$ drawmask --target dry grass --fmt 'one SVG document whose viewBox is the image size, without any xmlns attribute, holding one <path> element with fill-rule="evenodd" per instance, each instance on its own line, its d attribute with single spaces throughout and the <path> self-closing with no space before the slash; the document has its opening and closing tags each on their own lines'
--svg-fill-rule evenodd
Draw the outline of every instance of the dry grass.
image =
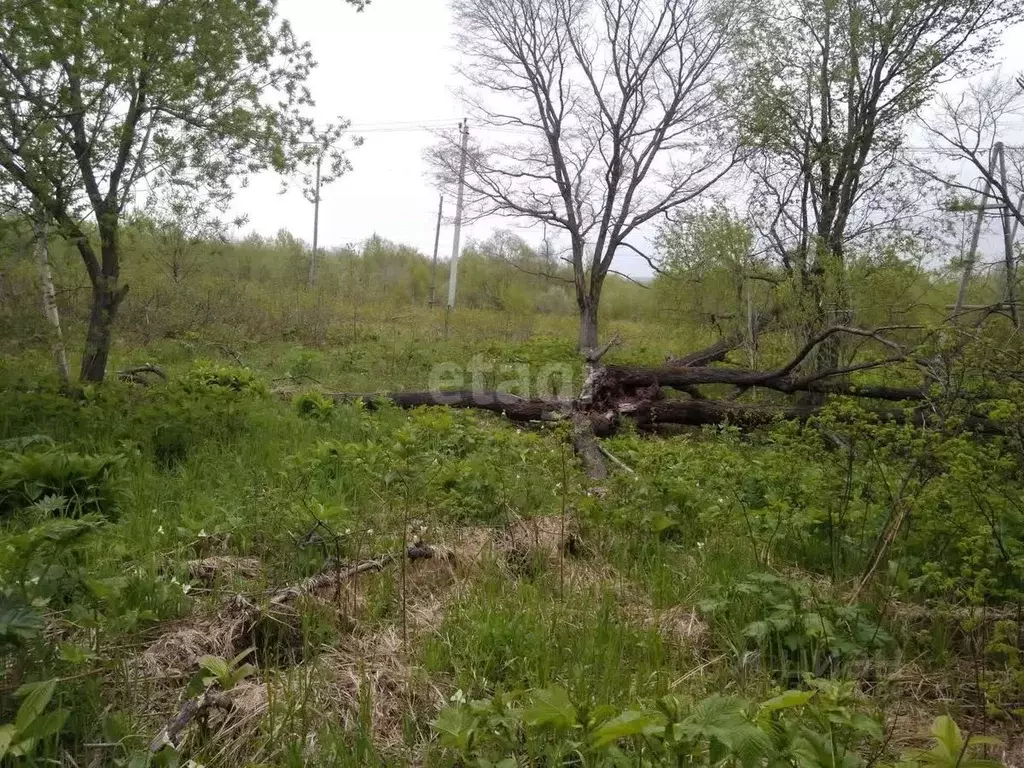
<svg viewBox="0 0 1024 768">
<path fill-rule="evenodd" d="M 132 663 L 143 676 L 165 684 L 162 697 L 168 711 L 172 709 L 170 694 L 180 700 L 179 682 L 194 673 L 204 654 L 230 658 L 249 645 L 259 646 L 259 638 L 270 622 L 278 624 L 274 639 L 287 642 L 290 628 L 298 635 L 302 612 L 314 601 L 320 607 L 335 611 L 339 626 L 348 631 L 340 644 L 319 649 L 311 659 L 299 659 L 291 669 L 275 672 L 266 666 L 275 659 L 271 651 L 262 655 L 263 681 L 245 680 L 228 693 L 234 704 L 229 712 L 213 714 L 208 725 L 217 745 L 218 761 L 248 753 L 271 702 L 282 700 L 297 687 L 310 686 L 306 700 L 321 716 L 354 728 L 361 714 L 360 702 L 369 702 L 373 738 L 379 749 L 391 749 L 401 742 L 403 716 L 408 713 L 434 712 L 445 702 L 438 686 L 430 683 L 409 664 L 410 649 L 418 636 L 438 629 L 448 604 L 459 595 L 464 576 L 473 572 L 475 559 L 443 547 L 434 547 L 435 557 L 406 561 L 404 602 L 408 647 L 400 621 L 376 627 L 367 625 L 366 594 L 371 579 L 401 579 L 398 562 L 382 573 L 363 573 L 339 582 L 317 581 L 297 599 L 259 607 L 241 595 L 224 602 L 216 612 L 197 615 L 170 625 Z M 216 576 L 240 565 L 235 559 L 208 558 L 196 566 L 198 571 Z M 240 566 L 253 573 L 251 562 Z"/>
<path fill-rule="evenodd" d="M 215 555 L 200 559 L 189 561 L 187 565 L 189 574 L 193 580 L 198 581 L 207 586 L 211 586 L 218 581 L 230 581 L 236 579 L 256 579 L 262 574 L 262 564 L 258 558 L 226 555 Z"/>
</svg>

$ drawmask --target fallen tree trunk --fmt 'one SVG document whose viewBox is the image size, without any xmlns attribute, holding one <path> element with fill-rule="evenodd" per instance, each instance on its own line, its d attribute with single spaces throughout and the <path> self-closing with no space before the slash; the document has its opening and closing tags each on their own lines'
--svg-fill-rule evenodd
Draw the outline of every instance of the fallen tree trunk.
<svg viewBox="0 0 1024 768">
<path fill-rule="evenodd" d="M 219 690 L 210 689 L 194 697 L 188 698 L 174 718 L 165 725 L 151 742 L 150 751 L 154 753 L 159 752 L 165 745 L 177 750 L 180 743 L 181 734 L 192 721 L 203 716 L 212 708 L 218 708 L 226 711 L 231 709 L 233 704 L 230 698 Z"/>
<path fill-rule="evenodd" d="M 478 409 L 500 414 L 514 421 L 534 421 L 557 420 L 569 404 L 553 400 L 527 399 L 507 392 L 459 390 L 447 391 L 439 390 L 391 393 L 331 393 L 327 395 L 337 402 L 349 402 L 360 400 L 371 410 L 383 403 L 390 403 L 402 408 L 412 408 L 422 406 L 441 406 Z"/>
<path fill-rule="evenodd" d="M 579 457 L 589 480 L 603 480 L 609 475 L 600 448 L 597 443 L 593 422 L 584 414 L 578 413 L 573 416 L 573 422 L 572 439 L 574 450 Z"/>
<path fill-rule="evenodd" d="M 828 381 L 831 377 L 844 375 L 852 371 L 841 369 L 800 377 L 784 374 L 769 373 L 740 368 L 723 368 L 699 366 L 626 367 L 609 365 L 605 370 L 606 387 L 616 387 L 626 394 L 653 387 L 666 387 L 682 390 L 698 385 L 723 384 L 745 388 L 760 387 L 786 394 L 813 392 L 897 401 L 923 399 L 926 393 L 919 387 L 857 386 L 844 381 Z M 865 370 L 870 364 L 861 364 L 856 370 Z M 895 361 L 879 361 L 879 366 Z"/>
<path fill-rule="evenodd" d="M 747 341 L 748 336 L 751 330 L 755 338 L 770 327 L 777 320 L 780 313 L 780 308 L 774 308 L 767 311 L 758 313 L 754 319 L 751 329 L 742 329 L 731 332 L 704 348 L 688 353 L 677 358 L 666 361 L 666 365 L 678 367 L 683 366 L 706 366 L 710 363 L 724 361 L 729 352 L 740 347 Z"/>
<path fill-rule="evenodd" d="M 779 405 L 750 404 L 712 400 L 651 402 L 624 406 L 619 413 L 634 419 L 639 429 L 653 431 L 660 425 L 708 426 L 729 424 L 746 429 L 761 428 L 779 420 L 806 421 L 821 412 L 823 406 L 811 404 Z M 943 426 L 941 417 L 928 408 L 901 409 L 895 408 L 865 409 L 864 414 L 875 417 L 878 421 L 899 424 L 909 423 L 922 428 Z M 962 419 L 962 425 L 969 430 L 990 435 L 1003 434 L 1002 428 L 991 420 L 976 416 L 969 416 Z M 606 428 L 601 434 L 612 434 Z"/>
<path fill-rule="evenodd" d="M 780 419 L 805 421 L 821 411 L 821 403 L 743 403 L 737 398 L 751 389 L 769 390 L 782 395 L 809 393 L 845 396 L 894 403 L 903 402 L 917 407 L 904 409 L 876 404 L 867 410 L 881 421 L 942 428 L 946 420 L 929 404 L 928 382 L 937 380 L 928 361 L 915 358 L 910 348 L 884 334 L 898 330 L 922 330 L 916 326 L 891 326 L 874 329 L 838 325 L 827 328 L 804 345 L 787 363 L 769 372 L 730 366 L 713 367 L 709 363 L 721 360 L 745 338 L 740 333 L 728 336 L 707 347 L 659 367 L 601 365 L 601 357 L 616 343 L 617 339 L 587 356 L 584 381 L 578 396 L 573 401 L 528 399 L 506 392 L 465 390 L 386 393 L 332 393 L 335 401 L 361 400 L 371 409 L 387 402 L 401 407 L 441 406 L 487 410 L 517 422 L 544 422 L 572 420 L 572 444 L 589 478 L 602 481 L 609 473 L 596 438 L 615 434 L 624 418 L 633 421 L 639 429 L 660 432 L 680 427 L 730 424 L 746 429 L 760 428 Z M 839 333 L 871 340 L 889 356 L 813 372 L 800 371 L 817 345 Z M 917 366 L 923 377 L 923 386 L 856 385 L 849 380 L 851 374 L 899 364 Z M 972 415 L 957 423 L 971 430 L 998 435 L 999 426 L 982 417 Z M 697 387 L 723 384 L 733 389 L 731 396 L 715 400 Z M 757 318 L 755 333 L 774 320 L 778 313 L 770 312 Z M 665 388 L 687 393 L 690 400 L 676 400 L 665 397 Z"/>
</svg>

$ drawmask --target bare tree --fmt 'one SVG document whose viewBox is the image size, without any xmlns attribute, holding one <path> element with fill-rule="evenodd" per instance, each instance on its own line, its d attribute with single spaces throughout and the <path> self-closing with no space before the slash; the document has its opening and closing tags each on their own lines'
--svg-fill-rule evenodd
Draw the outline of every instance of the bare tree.
<svg viewBox="0 0 1024 768">
<path fill-rule="evenodd" d="M 1019 323 L 1019 309 L 1016 303 L 1016 261 L 1013 241 L 1017 228 L 1024 220 L 1024 151 L 1018 146 L 1005 146 L 1003 139 L 1019 136 L 1024 126 L 1024 96 L 1015 79 L 997 74 L 971 82 L 958 94 L 944 94 L 937 99 L 934 109 L 919 120 L 929 144 L 929 154 L 916 160 L 913 167 L 926 178 L 941 183 L 951 209 L 976 213 L 970 244 L 964 256 L 962 278 L 956 305 L 958 313 L 964 303 L 974 267 L 985 216 L 998 218 L 1002 227 L 1005 277 L 1005 296 L 1012 318 Z"/>
<path fill-rule="evenodd" d="M 497 214 L 546 224 L 567 236 L 576 300 L 581 314 L 579 348 L 595 350 L 598 339 L 598 310 L 603 284 L 618 249 L 645 224 L 702 194 L 722 177 L 735 162 L 733 146 L 723 135 L 724 104 L 718 90 L 727 75 L 727 41 L 736 6 L 707 0 L 453 0 L 458 40 L 467 62 L 461 71 L 469 86 L 466 93 L 474 135 L 485 135 L 471 147 L 466 179 L 468 209 L 476 216 Z M 442 181 L 456 181 L 459 157 L 455 137 L 451 137 L 431 154 Z"/>
<path fill-rule="evenodd" d="M 1024 96 L 1014 79 L 996 73 L 988 77 L 970 82 L 960 93 L 939 95 L 932 110 L 919 117 L 918 126 L 925 132 L 930 150 L 930 157 L 915 161 L 914 168 L 926 176 L 942 183 L 949 190 L 972 197 L 978 193 L 976 179 L 990 186 L 989 194 L 995 204 L 1008 208 L 1015 221 L 1024 222 L 1019 198 L 1024 189 L 1024 151 L 1018 146 L 1005 146 L 1006 180 L 1002 180 L 998 162 L 992 163 L 992 149 L 1002 140 L 1019 136 L 1024 126 Z"/>
</svg>

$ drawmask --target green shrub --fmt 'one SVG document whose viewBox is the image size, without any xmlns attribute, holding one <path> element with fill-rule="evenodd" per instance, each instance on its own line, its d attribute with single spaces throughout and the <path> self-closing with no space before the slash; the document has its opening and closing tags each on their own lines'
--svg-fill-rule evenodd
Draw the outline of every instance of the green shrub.
<svg viewBox="0 0 1024 768">
<path fill-rule="evenodd" d="M 199 392 L 211 389 L 227 390 L 265 396 L 270 392 L 265 381 L 257 376 L 251 369 L 214 363 L 209 361 L 197 361 L 182 379 L 182 385 L 186 392 Z"/>
<path fill-rule="evenodd" d="M 855 683 L 807 679 L 805 690 L 788 690 L 758 705 L 735 697 L 715 695 L 692 704 L 672 695 L 661 698 L 654 709 L 618 709 L 609 705 L 591 706 L 560 687 L 532 690 L 514 696 L 468 701 L 457 693 L 454 704 L 443 710 L 432 723 L 442 748 L 460 764 L 481 766 L 552 765 L 618 766 L 633 765 L 719 765 L 724 766 L 797 765 L 806 768 L 858 768 L 867 764 L 866 755 L 877 759 L 884 736 L 881 719 L 856 692 Z"/>
<path fill-rule="evenodd" d="M 293 406 L 299 416 L 318 421 L 325 421 L 329 419 L 333 411 L 334 401 L 317 392 L 298 393 L 293 400 Z"/>
<path fill-rule="evenodd" d="M 42 451 L 20 454 L 0 455 L 0 518 L 8 517 L 17 511 L 50 497 L 62 499 L 63 503 L 50 509 L 51 514 L 75 517 L 94 512 L 109 517 L 115 517 L 117 501 L 116 472 L 123 466 L 124 458 L 116 455 L 86 455 L 54 448 Z"/>
<path fill-rule="evenodd" d="M 810 671 L 819 676 L 835 676 L 852 661 L 866 658 L 891 644 L 893 640 L 864 607 L 840 604 L 816 592 L 811 585 L 798 581 L 787 581 L 773 574 L 755 573 L 745 580 L 712 590 L 712 596 L 700 603 L 701 610 L 728 632 L 739 630 L 743 638 L 737 645 L 759 651 L 763 660 L 784 682 L 794 682 Z"/>
</svg>

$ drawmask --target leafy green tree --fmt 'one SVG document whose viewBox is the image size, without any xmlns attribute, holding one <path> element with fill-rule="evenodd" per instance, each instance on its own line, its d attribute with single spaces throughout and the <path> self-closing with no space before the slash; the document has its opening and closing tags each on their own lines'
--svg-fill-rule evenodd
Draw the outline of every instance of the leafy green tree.
<svg viewBox="0 0 1024 768">
<path fill-rule="evenodd" d="M 869 239 L 894 230 L 904 236 L 917 209 L 920 187 L 909 183 L 903 156 L 910 124 L 941 82 L 985 64 L 1006 27 L 1021 18 L 1021 0 L 800 0 L 796 3 L 773 0 L 755 5 L 757 17 L 744 36 L 744 86 L 736 94 L 755 189 L 753 204 L 763 237 L 774 246 L 778 258 L 805 295 L 810 330 L 845 321 L 848 304 L 843 293 L 844 259 L 852 241 Z M 834 364 L 838 351 L 823 344 L 827 364 Z"/>
<path fill-rule="evenodd" d="M 308 45 L 297 40 L 288 23 L 279 17 L 276 0 L 0 0 L 0 165 L 0 194 L 25 211 L 37 205 L 79 252 L 92 286 L 91 310 L 81 368 L 83 381 L 101 381 L 105 374 L 114 320 L 129 288 L 122 283 L 119 238 L 123 214 L 135 202 L 135 191 L 142 178 L 222 199 L 230 195 L 230 180 L 270 167 L 285 174 L 310 167 L 311 158 L 325 152 L 330 175 L 345 170 L 345 155 L 335 146 L 345 123 L 317 129 L 308 113 L 314 103 L 305 82 L 315 64 Z"/>
</svg>

